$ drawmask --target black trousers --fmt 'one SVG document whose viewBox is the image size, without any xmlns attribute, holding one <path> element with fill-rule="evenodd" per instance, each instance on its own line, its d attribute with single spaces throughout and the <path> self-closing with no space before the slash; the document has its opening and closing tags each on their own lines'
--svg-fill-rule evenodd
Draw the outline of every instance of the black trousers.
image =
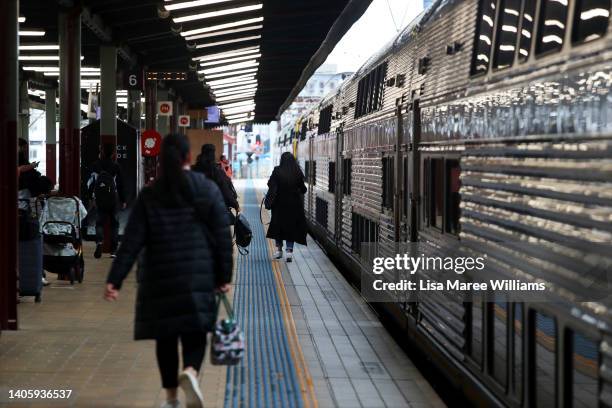
<svg viewBox="0 0 612 408">
<path fill-rule="evenodd" d="M 170 336 L 156 339 L 156 355 L 162 381 L 162 388 L 178 388 L 178 373 L 179 367 L 178 344 L 179 336 Z M 206 333 L 192 333 L 181 335 L 180 339 L 182 347 L 183 367 L 192 367 L 199 372 L 204 358 L 206 346 Z"/>
<path fill-rule="evenodd" d="M 111 248 L 113 252 L 117 249 L 118 243 L 119 223 L 116 217 L 117 213 L 117 209 L 103 209 L 97 208 L 96 231 L 96 242 L 99 244 L 103 242 L 105 224 L 110 220 L 111 232 Z"/>
</svg>

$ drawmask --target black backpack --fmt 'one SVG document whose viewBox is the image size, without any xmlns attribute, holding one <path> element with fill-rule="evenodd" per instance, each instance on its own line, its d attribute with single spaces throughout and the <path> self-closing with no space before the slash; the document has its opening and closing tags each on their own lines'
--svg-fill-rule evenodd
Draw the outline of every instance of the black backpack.
<svg viewBox="0 0 612 408">
<path fill-rule="evenodd" d="M 94 190 L 94 194 L 97 207 L 101 209 L 112 209 L 116 204 L 116 200 L 117 190 L 114 177 L 112 174 L 107 171 L 103 170 L 97 176 Z"/>
<path fill-rule="evenodd" d="M 250 224 L 245 216 L 241 213 L 239 213 L 236 218 L 234 228 L 235 242 L 237 246 L 240 253 L 244 255 L 248 253 L 248 249 L 247 248 L 250 244 L 252 237 L 252 232 Z"/>
</svg>

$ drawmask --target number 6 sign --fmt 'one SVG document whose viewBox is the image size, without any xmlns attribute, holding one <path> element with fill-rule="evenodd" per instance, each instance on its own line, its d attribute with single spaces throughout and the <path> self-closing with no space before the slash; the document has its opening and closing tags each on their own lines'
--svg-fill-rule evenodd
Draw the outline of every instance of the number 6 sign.
<svg viewBox="0 0 612 408">
<path fill-rule="evenodd" d="M 143 77 L 144 79 L 143 70 L 135 70 L 126 72 L 124 79 L 125 88 L 129 90 L 143 90 L 144 88 Z"/>
</svg>

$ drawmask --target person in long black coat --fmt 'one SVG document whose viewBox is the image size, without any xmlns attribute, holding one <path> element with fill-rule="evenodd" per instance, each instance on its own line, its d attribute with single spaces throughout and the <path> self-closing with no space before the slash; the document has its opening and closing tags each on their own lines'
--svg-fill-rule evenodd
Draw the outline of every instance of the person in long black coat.
<svg viewBox="0 0 612 408">
<path fill-rule="evenodd" d="M 144 188 L 137 199 L 127 224 L 124 237 L 107 279 L 105 298 L 110 301 L 116 300 L 123 282 L 139 255 L 138 284 L 134 335 L 136 340 L 156 339 L 156 353 L 162 379 L 162 386 L 166 389 L 167 401 L 164 407 L 178 407 L 177 390 L 179 384 L 185 392 L 188 407 L 202 407 L 202 398 L 197 379 L 206 347 L 206 334 L 214 328 L 217 313 L 215 292 L 227 292 L 231 281 L 233 264 L 231 236 L 227 210 L 219 188 L 204 175 L 186 170 L 190 161 L 188 139 L 182 135 L 167 135 L 162 145 L 162 175 L 152 186 Z M 178 342 L 181 339 L 184 371 L 179 375 Z"/>
<path fill-rule="evenodd" d="M 268 182 L 268 187 L 274 196 L 271 221 L 267 233 L 267 238 L 275 240 L 277 250 L 273 257 L 280 259 L 283 255 L 283 241 L 286 241 L 287 261 L 291 263 L 294 243 L 306 245 L 307 226 L 304 211 L 303 197 L 307 190 L 304 179 L 304 175 L 292 153 L 286 152 L 281 155 L 280 164 L 275 167 Z"/>
</svg>

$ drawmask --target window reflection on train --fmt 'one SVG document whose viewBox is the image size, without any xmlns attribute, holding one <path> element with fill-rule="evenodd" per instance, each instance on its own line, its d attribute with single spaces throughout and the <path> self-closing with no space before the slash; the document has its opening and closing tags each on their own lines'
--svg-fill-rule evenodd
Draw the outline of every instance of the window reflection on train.
<svg viewBox="0 0 612 408">
<path fill-rule="evenodd" d="M 501 298 L 489 304 L 477 300 L 466 304 L 445 293 L 425 293 L 376 306 L 406 332 L 406 338 L 429 354 L 450 380 L 481 404 L 520 407 L 594 407 L 612 400 L 612 340 L 609 302 L 581 302 L 594 290 L 608 286 L 597 274 L 612 264 L 612 250 L 584 256 L 593 243 L 612 243 L 612 197 L 610 193 L 612 146 L 612 37 L 609 24 L 611 0 L 441 0 L 404 29 L 392 43 L 372 56 L 341 88 L 283 130 L 275 151 L 293 151 L 306 174 L 310 189 L 304 203 L 312 233 L 333 257 L 342 262 L 357 285 L 366 266 L 365 248 L 392 255 L 396 242 L 419 241 L 424 251 L 443 252 L 459 243 L 488 250 L 497 277 L 546 281 L 546 302 L 520 303 Z M 514 251 L 508 243 L 541 243 L 542 249 Z M 582 283 L 586 274 L 593 283 L 589 288 Z"/>
</svg>

